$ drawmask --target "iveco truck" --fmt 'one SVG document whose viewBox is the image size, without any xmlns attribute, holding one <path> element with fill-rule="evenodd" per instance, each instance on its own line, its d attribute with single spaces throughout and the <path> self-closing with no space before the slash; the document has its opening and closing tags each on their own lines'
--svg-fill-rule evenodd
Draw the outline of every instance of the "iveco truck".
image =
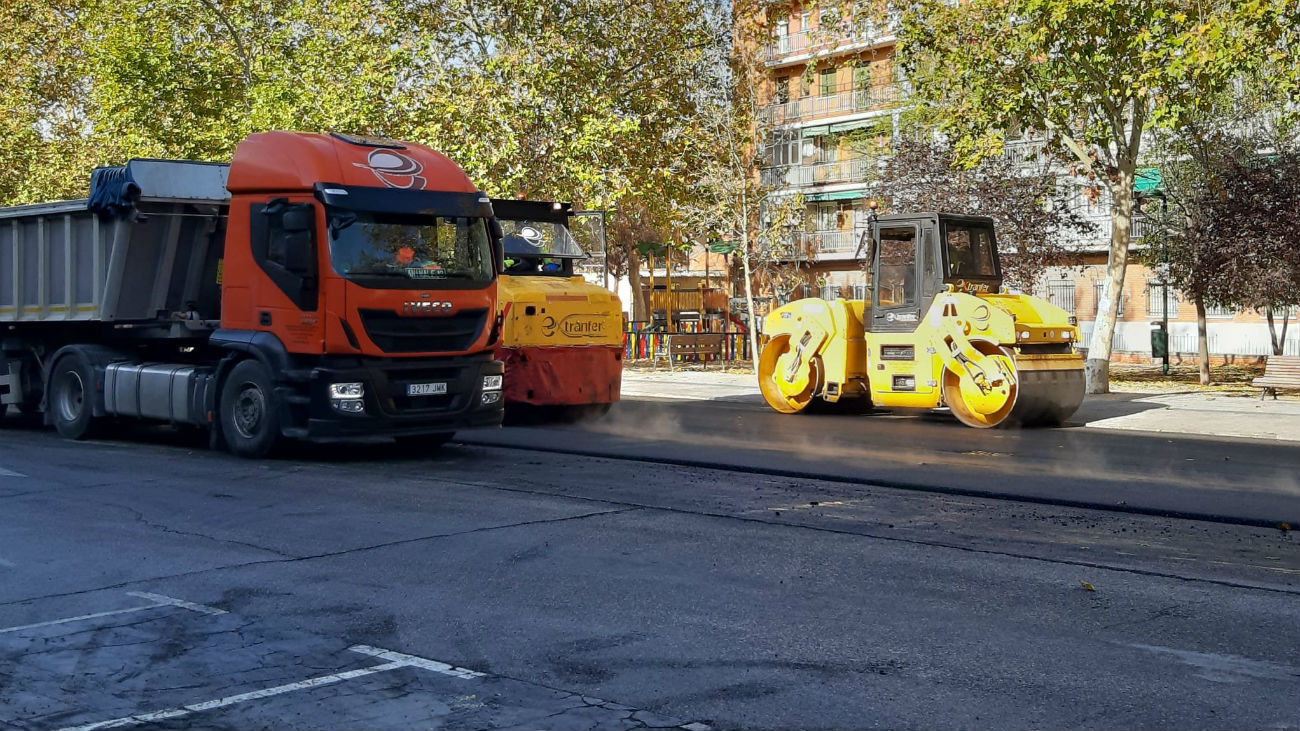
<svg viewBox="0 0 1300 731">
<path fill-rule="evenodd" d="M 419 449 L 438 446 L 459 429 L 502 422 L 503 364 L 493 357 L 501 335 L 496 296 L 502 251 L 491 202 L 453 161 L 424 146 L 391 140 L 335 134 L 269 132 L 252 135 L 239 144 L 229 164 L 139 159 L 93 172 L 89 199 L 0 209 L 0 408 L 38 412 L 66 438 L 83 439 L 116 419 L 146 419 L 210 429 L 213 444 L 245 457 L 263 457 L 284 437 L 314 440 L 379 435 L 408 440 Z"/>
</svg>

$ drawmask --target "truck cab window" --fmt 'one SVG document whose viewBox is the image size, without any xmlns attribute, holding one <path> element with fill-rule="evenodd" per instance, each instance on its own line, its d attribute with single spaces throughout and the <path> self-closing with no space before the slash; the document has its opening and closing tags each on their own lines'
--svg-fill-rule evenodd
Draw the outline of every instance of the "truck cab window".
<svg viewBox="0 0 1300 731">
<path fill-rule="evenodd" d="M 335 272 L 364 286 L 375 281 L 374 286 L 391 287 L 396 280 L 410 280 L 410 286 L 419 287 L 439 286 L 440 282 L 467 284 L 485 284 L 491 281 L 494 273 L 492 253 L 485 219 L 476 217 L 421 215 L 355 212 L 351 220 L 331 226 L 330 257 Z"/>
<path fill-rule="evenodd" d="M 878 305 L 882 307 L 898 306 L 915 302 L 915 290 L 916 228 L 910 227 L 881 228 L 878 249 Z"/>
<path fill-rule="evenodd" d="M 948 224 L 945 234 L 945 253 L 947 261 L 947 278 L 992 278 L 997 276 L 991 230 L 986 227 L 980 226 L 964 226 Z"/>
</svg>

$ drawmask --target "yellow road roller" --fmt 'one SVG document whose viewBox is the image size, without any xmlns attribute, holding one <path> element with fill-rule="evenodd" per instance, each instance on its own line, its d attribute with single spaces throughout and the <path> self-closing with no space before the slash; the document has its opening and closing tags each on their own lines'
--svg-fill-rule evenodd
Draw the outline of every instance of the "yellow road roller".
<svg viewBox="0 0 1300 731">
<path fill-rule="evenodd" d="M 864 410 L 874 407 L 932 409 L 946 406 L 965 425 L 976 427 L 1059 425 L 1079 408 L 1085 392 L 1084 361 L 1074 348 L 1079 335 L 1075 318 L 1047 301 L 1026 295 L 1000 293 L 1002 276 L 993 221 L 987 217 L 934 213 L 874 215 L 858 250 L 866 250 L 865 269 L 870 281 L 870 301 L 802 299 L 777 309 L 765 318 L 758 376 L 764 400 L 775 410 L 788 414 L 835 404 L 847 409 Z"/>
<path fill-rule="evenodd" d="M 503 324 L 502 343 L 495 356 L 505 363 L 504 395 L 507 421 L 514 423 L 557 420 L 568 421 L 604 415 L 620 397 L 623 345 L 621 302 L 614 293 L 586 281 L 575 272 L 575 263 L 588 257 L 572 235 L 569 224 L 577 215 L 570 204 L 528 200 L 492 199 L 494 214 L 502 228 L 505 262 L 497 296 Z"/>
</svg>

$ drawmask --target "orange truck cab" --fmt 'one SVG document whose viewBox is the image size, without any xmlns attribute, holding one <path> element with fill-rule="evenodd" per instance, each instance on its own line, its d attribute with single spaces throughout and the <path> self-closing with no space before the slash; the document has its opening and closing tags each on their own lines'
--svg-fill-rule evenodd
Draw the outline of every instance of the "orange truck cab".
<svg viewBox="0 0 1300 731">
<path fill-rule="evenodd" d="M 154 419 L 209 428 L 215 441 L 246 457 L 264 456 L 282 437 L 317 439 L 379 435 L 401 437 L 428 448 L 440 444 L 458 429 L 501 423 L 503 365 L 492 356 L 501 336 L 496 304 L 501 235 L 489 201 L 456 164 L 427 146 L 347 135 L 271 132 L 252 135 L 238 145 L 230 164 L 134 160 L 123 167 L 96 170 L 89 200 L 0 209 L 0 238 L 12 238 L 13 249 L 0 249 L 0 269 L 33 270 L 31 280 L 0 290 L 0 321 L 8 325 L 0 368 L 0 408 L 44 409 L 47 421 L 69 438 L 84 438 L 109 416 Z M 37 251 L 45 269 L 28 265 Z"/>
<path fill-rule="evenodd" d="M 621 305 L 616 295 L 575 275 L 575 263 L 588 257 L 570 234 L 569 223 L 575 214 L 570 204 L 541 201 L 493 199 L 493 211 L 503 231 L 504 266 L 500 283 L 499 309 L 502 315 L 503 337 L 495 356 L 506 364 L 505 398 L 509 417 L 571 419 L 604 414 L 620 396 L 623 348 Z"/>
</svg>

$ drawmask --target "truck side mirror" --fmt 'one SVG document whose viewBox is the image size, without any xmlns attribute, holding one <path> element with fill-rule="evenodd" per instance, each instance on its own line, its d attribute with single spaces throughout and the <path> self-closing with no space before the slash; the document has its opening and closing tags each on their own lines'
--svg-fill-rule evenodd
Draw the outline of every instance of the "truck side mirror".
<svg viewBox="0 0 1300 731">
<path fill-rule="evenodd" d="M 285 269 L 297 275 L 306 275 L 310 273 L 313 256 L 312 238 L 310 231 L 286 231 L 282 234 L 283 240 L 282 258 Z"/>
<path fill-rule="evenodd" d="M 312 230 L 314 221 L 314 211 L 311 204 L 291 206 L 284 210 L 281 220 L 282 229 L 287 232 L 308 232 Z"/>
<path fill-rule="evenodd" d="M 489 235 L 491 247 L 494 257 L 494 266 L 496 273 L 500 274 L 504 269 L 504 261 L 505 257 L 503 244 L 504 232 L 499 220 L 494 217 L 489 219 Z"/>
</svg>

